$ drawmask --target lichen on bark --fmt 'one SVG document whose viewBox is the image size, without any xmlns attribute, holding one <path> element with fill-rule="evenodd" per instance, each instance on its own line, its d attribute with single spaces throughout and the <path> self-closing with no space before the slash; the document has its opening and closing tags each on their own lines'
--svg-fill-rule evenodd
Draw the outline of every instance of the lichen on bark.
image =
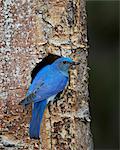
<svg viewBox="0 0 120 150">
<path fill-rule="evenodd" d="M 0 72 L 0 92 L 0 132 L 1 136 L 0 143 L 0 148 L 8 149 L 30 149 L 37 148 L 35 149 L 54 150 L 85 150 L 89 149 L 92 150 L 92 139 L 90 129 L 89 99 L 88 90 L 88 75 L 87 58 L 88 54 L 87 49 L 87 34 L 86 21 L 85 0 L 36 0 L 37 1 L 29 0 L 1 0 L 0 3 L 0 57 L 1 61 Z M 62 98 L 57 102 L 57 106 L 54 104 L 50 107 L 52 114 L 46 109 L 41 129 L 42 144 L 41 146 L 40 141 L 30 140 L 28 131 L 31 114 L 31 106 L 26 110 L 17 104 L 24 98 L 31 81 L 31 72 L 37 63 L 41 61 L 49 53 L 57 54 L 57 55 L 70 57 L 76 61 L 80 61 L 80 65 L 74 70 L 70 70 L 70 78 L 69 85 Z"/>
</svg>

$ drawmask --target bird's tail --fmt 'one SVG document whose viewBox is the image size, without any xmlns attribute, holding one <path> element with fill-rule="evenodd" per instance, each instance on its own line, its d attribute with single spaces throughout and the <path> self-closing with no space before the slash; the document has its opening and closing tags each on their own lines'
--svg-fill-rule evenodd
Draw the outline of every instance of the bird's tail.
<svg viewBox="0 0 120 150">
<path fill-rule="evenodd" d="M 34 103 L 34 106 L 32 112 L 32 118 L 30 124 L 30 130 L 29 128 L 30 138 L 33 139 L 39 139 L 40 131 L 40 124 L 41 124 L 44 112 L 45 109 L 47 104 L 47 100 L 42 100 L 44 101 L 41 101 Z"/>
</svg>

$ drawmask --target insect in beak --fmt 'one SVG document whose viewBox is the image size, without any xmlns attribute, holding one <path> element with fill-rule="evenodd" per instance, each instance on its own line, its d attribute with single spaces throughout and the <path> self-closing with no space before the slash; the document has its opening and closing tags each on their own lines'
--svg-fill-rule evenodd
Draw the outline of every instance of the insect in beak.
<svg viewBox="0 0 120 150">
<path fill-rule="evenodd" d="M 71 65 L 79 65 L 81 63 L 79 62 L 72 62 Z"/>
<path fill-rule="evenodd" d="M 72 62 L 71 65 L 71 69 L 75 69 L 77 65 L 81 64 L 79 63 L 81 62 Z"/>
</svg>

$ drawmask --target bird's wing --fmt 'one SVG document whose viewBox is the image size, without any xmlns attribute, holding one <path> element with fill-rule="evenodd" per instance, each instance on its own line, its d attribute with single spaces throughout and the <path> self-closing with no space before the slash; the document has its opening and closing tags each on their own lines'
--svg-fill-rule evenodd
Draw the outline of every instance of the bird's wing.
<svg viewBox="0 0 120 150">
<path fill-rule="evenodd" d="M 31 94 L 32 93 L 33 93 L 38 89 L 36 88 L 40 88 L 44 83 L 45 78 L 47 78 L 51 72 L 50 70 L 50 66 L 49 65 L 45 67 L 37 73 L 37 74 L 29 88 L 27 94 L 27 96 Z"/>
<path fill-rule="evenodd" d="M 41 84 L 40 82 L 38 86 L 38 83 L 35 87 L 33 86 L 30 87 L 30 91 L 29 89 L 28 92 L 26 96 L 19 104 L 25 106 L 25 107 L 31 103 L 33 102 L 37 95 L 37 91 L 41 88 L 44 83 L 42 80 Z"/>
<path fill-rule="evenodd" d="M 33 81 L 29 89 L 27 94 L 26 99 L 30 102 L 35 101 L 33 102 L 38 102 L 45 99 L 49 98 L 49 97 L 59 93 L 60 91 L 64 90 L 65 87 L 67 83 L 68 79 L 67 77 L 63 75 L 59 72 L 56 71 L 56 72 L 51 71 L 50 67 L 48 67 L 50 66 L 46 67 L 38 73 L 34 80 Z"/>
<path fill-rule="evenodd" d="M 57 94 L 63 90 L 64 90 L 65 87 L 68 80 L 68 78 L 62 75 L 62 76 L 58 74 L 59 75 L 55 74 L 57 75 L 50 75 L 46 78 L 45 79 L 43 84 L 41 85 L 43 86 L 36 85 L 38 86 L 34 92 L 36 96 L 34 99 L 34 102 L 37 102 L 42 100 L 47 99 L 52 96 Z"/>
<path fill-rule="evenodd" d="M 18 104 L 20 104 L 24 106 L 26 106 L 35 100 L 33 99 L 38 95 L 36 94 L 38 90 L 39 89 L 44 85 L 44 81 L 47 76 L 49 76 L 50 70 L 50 66 L 49 65 L 45 67 L 38 72 L 32 83 L 29 88 L 25 98 Z"/>
</svg>

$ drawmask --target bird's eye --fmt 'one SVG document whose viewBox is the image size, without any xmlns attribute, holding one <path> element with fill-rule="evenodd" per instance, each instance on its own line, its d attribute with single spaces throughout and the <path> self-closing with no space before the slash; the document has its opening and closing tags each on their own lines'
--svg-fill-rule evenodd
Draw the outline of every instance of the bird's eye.
<svg viewBox="0 0 120 150">
<path fill-rule="evenodd" d="M 66 64 L 67 62 L 68 61 L 63 61 L 63 64 Z"/>
</svg>

